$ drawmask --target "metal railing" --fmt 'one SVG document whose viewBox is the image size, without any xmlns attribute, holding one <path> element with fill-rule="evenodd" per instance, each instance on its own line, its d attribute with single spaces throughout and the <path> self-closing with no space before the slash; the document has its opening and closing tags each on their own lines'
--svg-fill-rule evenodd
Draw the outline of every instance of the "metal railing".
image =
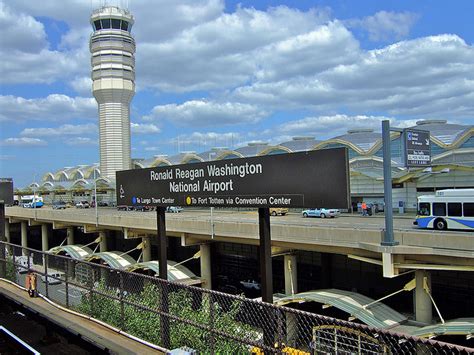
<svg viewBox="0 0 474 355">
<path fill-rule="evenodd" d="M 30 270 L 37 274 L 39 292 L 57 304 L 107 323 L 139 338 L 168 349 L 187 347 L 195 350 L 199 353 L 233 353 L 336 354 L 467 354 L 474 350 L 446 343 L 404 335 L 302 311 L 190 286 L 165 281 L 155 277 L 110 268 L 105 266 L 39 251 L 0 241 L 0 269 L 4 274 L 0 276 L 23 286 L 26 274 Z"/>
</svg>

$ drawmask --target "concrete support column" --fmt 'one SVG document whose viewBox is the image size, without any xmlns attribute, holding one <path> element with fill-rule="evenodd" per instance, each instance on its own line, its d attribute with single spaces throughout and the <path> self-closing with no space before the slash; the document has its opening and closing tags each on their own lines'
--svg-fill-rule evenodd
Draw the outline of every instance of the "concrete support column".
<svg viewBox="0 0 474 355">
<path fill-rule="evenodd" d="M 100 242 L 100 252 L 104 252 L 107 251 L 107 237 L 106 239 L 107 233 L 105 231 L 101 231 L 99 232 Z"/>
<path fill-rule="evenodd" d="M 290 295 L 298 293 L 297 288 L 297 260 L 296 255 L 284 255 L 284 270 L 285 290 L 285 294 Z"/>
<path fill-rule="evenodd" d="M 143 254 L 143 260 L 144 262 L 151 261 L 151 240 L 149 236 L 145 236 L 147 237 L 142 237 L 143 249 L 142 248 Z"/>
<path fill-rule="evenodd" d="M 67 245 L 74 245 L 74 227 L 70 226 L 72 227 L 67 227 L 66 231 L 67 237 Z"/>
<path fill-rule="evenodd" d="M 42 251 L 46 251 L 49 250 L 49 246 L 48 242 L 49 238 L 49 233 L 48 224 L 42 224 L 41 227 L 42 246 Z"/>
<path fill-rule="evenodd" d="M 27 239 L 27 223 L 26 221 L 22 221 L 21 224 L 21 246 L 26 248 L 28 246 Z M 24 249 L 22 253 L 23 255 L 27 255 L 26 251 Z"/>
<path fill-rule="evenodd" d="M 321 272 L 320 276 L 321 282 L 321 288 L 324 289 L 328 288 L 332 288 L 332 254 L 328 253 L 321 253 Z"/>
<path fill-rule="evenodd" d="M 431 290 L 431 275 L 428 271 L 424 270 L 416 270 L 415 273 L 416 280 L 416 284 L 414 305 L 415 311 L 415 317 L 416 321 L 425 323 L 430 324 L 432 323 L 432 303 L 430 297 L 425 289 L 425 285 L 427 285 L 429 290 Z"/>
<path fill-rule="evenodd" d="M 6 241 L 10 243 L 11 242 L 10 231 L 10 224 L 8 219 L 5 219 L 5 235 Z"/>
<path fill-rule="evenodd" d="M 202 287 L 206 289 L 210 289 L 212 288 L 212 284 L 211 257 L 211 245 L 209 244 L 201 244 L 200 247 L 200 252 L 201 254 L 200 258 L 201 278 L 203 282 Z"/>
</svg>

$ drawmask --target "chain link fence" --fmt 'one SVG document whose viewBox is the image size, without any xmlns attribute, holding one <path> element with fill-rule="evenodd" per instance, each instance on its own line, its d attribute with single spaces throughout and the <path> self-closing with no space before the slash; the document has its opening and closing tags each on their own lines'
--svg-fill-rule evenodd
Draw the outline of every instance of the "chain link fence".
<svg viewBox="0 0 474 355">
<path fill-rule="evenodd" d="M 106 266 L 42 252 L 0 241 L 0 276 L 21 285 L 25 284 L 26 273 L 32 271 L 37 274 L 39 292 L 52 301 L 62 306 L 102 321 L 135 336 L 168 349 L 182 348 L 193 349 L 196 353 L 247 354 L 354 354 L 469 354 L 474 350 L 436 341 L 408 336 L 289 308 L 265 303 L 241 297 L 165 281 L 158 278 L 111 268 Z"/>
</svg>

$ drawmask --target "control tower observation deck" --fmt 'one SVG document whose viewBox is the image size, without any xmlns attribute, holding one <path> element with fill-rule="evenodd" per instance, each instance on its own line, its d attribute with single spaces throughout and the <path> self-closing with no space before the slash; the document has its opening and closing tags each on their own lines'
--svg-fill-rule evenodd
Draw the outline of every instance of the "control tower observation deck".
<svg viewBox="0 0 474 355">
<path fill-rule="evenodd" d="M 90 21 L 94 31 L 91 36 L 90 41 L 91 62 L 92 66 L 93 94 L 98 103 L 99 121 L 100 167 L 102 177 L 115 179 L 115 172 L 131 168 L 130 103 L 135 93 L 135 60 L 134 55 L 136 48 L 135 41 L 131 34 L 134 19 L 129 11 L 114 6 L 104 6 L 92 13 Z"/>
</svg>

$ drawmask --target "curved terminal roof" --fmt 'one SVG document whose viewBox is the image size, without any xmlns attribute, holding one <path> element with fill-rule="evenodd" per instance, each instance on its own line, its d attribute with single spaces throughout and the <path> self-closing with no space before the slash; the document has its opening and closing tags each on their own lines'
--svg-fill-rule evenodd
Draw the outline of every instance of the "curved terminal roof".
<svg viewBox="0 0 474 355">
<path fill-rule="evenodd" d="M 64 254 L 69 256 L 74 259 L 78 259 L 81 260 L 92 254 L 93 254 L 93 252 L 89 247 L 78 244 L 73 245 L 59 246 L 50 249 L 48 252 L 52 254 L 58 255 L 59 254 Z"/>
<path fill-rule="evenodd" d="M 297 137 L 293 137 L 291 141 L 284 142 L 280 144 L 280 146 L 285 147 L 292 151 L 292 152 L 307 151 L 312 150 L 312 148 L 316 145 L 322 141 L 316 141 L 315 137 L 309 136 L 299 136 Z"/>
<path fill-rule="evenodd" d="M 456 124 L 448 124 L 446 120 L 425 120 L 416 122 L 416 126 L 410 127 L 422 130 L 426 130 L 430 131 L 430 135 L 434 138 L 440 142 L 445 145 L 452 145 L 456 141 L 461 138 L 470 130 L 472 130 L 473 126 L 467 126 Z"/>
<path fill-rule="evenodd" d="M 134 259 L 128 255 L 121 252 L 115 251 L 109 251 L 107 252 L 101 252 L 92 254 L 86 257 L 84 260 L 89 261 L 98 261 L 100 260 L 112 268 L 123 269 L 137 262 Z"/>
<path fill-rule="evenodd" d="M 297 302 L 316 302 L 328 306 L 333 306 L 349 314 L 350 316 L 358 319 L 367 325 L 382 329 L 389 329 L 409 320 L 405 316 L 384 304 L 380 302 L 376 303 L 369 307 L 364 307 L 375 300 L 358 293 L 335 289 L 320 290 L 305 292 L 285 297 L 278 299 L 275 303 L 279 305 L 284 305 Z"/>
<path fill-rule="evenodd" d="M 374 147 L 377 142 L 381 140 L 381 132 L 376 132 L 372 129 L 359 129 L 357 130 L 350 130 L 345 134 L 334 138 L 330 140 L 337 140 L 346 142 L 355 146 L 362 151 L 368 151 Z"/>
<path fill-rule="evenodd" d="M 200 162 L 204 161 L 277 154 L 341 146 L 348 146 L 351 159 L 351 172 L 362 170 L 356 167 L 358 158 L 378 159 L 381 155 L 381 133 L 370 129 L 350 130 L 345 134 L 321 141 L 309 136 L 305 137 L 295 137 L 290 141 L 275 145 L 271 145 L 265 142 L 253 142 L 234 150 L 223 147 L 218 147 L 200 153 L 192 152 L 183 152 L 172 156 L 160 155 L 145 159 L 134 159 L 133 163 L 135 168 L 143 168 Z M 430 131 L 433 143 L 432 148 L 432 158 L 434 163 L 474 166 L 474 125 L 464 125 L 448 123 L 444 120 L 425 120 L 417 122 L 412 128 Z M 54 191 L 59 190 L 90 189 L 93 184 L 94 170 L 97 178 L 101 175 L 98 163 L 89 165 L 80 165 L 73 167 L 67 167 L 54 172 L 48 172 L 43 175 L 40 186 L 44 190 Z M 396 166 L 400 148 L 400 133 L 391 133 L 394 166 Z M 102 180 L 100 188 L 114 189 L 114 184 L 109 180 Z M 374 177 L 382 172 L 374 171 Z"/>
<path fill-rule="evenodd" d="M 176 265 L 177 263 L 168 259 L 168 281 L 179 282 L 189 284 L 200 284 L 201 280 L 191 271 L 186 267 L 182 265 Z M 153 271 L 157 275 L 159 275 L 159 262 L 155 260 L 146 262 L 136 263 L 125 268 L 125 270 L 132 272 L 141 270 L 145 271 L 149 270 Z"/>
</svg>

